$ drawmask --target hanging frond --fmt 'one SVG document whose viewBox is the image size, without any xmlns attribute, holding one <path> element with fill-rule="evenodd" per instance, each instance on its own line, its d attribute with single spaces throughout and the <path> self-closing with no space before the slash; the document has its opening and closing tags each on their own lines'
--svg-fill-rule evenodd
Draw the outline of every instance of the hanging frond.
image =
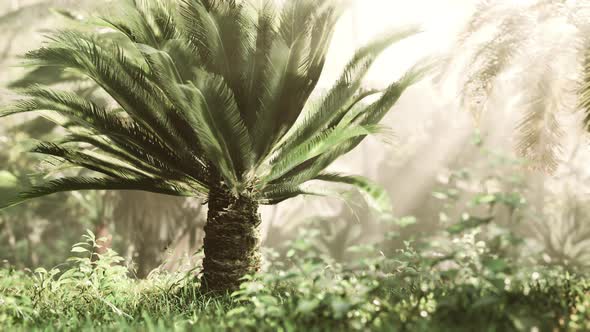
<svg viewBox="0 0 590 332">
<path fill-rule="evenodd" d="M 48 155 L 60 158 L 76 166 L 82 167 L 115 178 L 132 178 L 150 177 L 150 174 L 142 172 L 132 166 L 121 162 L 115 159 L 109 160 L 104 156 L 94 155 L 90 152 L 86 152 L 68 148 L 49 142 L 44 142 L 39 144 L 31 150 L 31 152 Z"/>
<path fill-rule="evenodd" d="M 539 77 L 538 87 L 532 91 L 539 93 L 527 96 L 528 102 L 523 104 L 525 113 L 517 124 L 517 153 L 529 161 L 534 168 L 540 168 L 550 172 L 554 171 L 558 167 L 560 155 L 562 151 L 562 138 L 564 134 L 563 130 L 558 118 L 558 112 L 563 105 L 559 105 L 559 100 L 551 83 L 556 79 L 552 76 Z"/>
<path fill-rule="evenodd" d="M 503 105 L 522 112 L 513 117 L 519 119 L 517 125 L 517 152 L 537 167 L 550 171 L 555 170 L 558 165 L 563 133 L 560 123 L 560 113 L 573 112 L 585 107 L 584 88 L 576 89 L 571 86 L 571 81 L 580 76 L 579 67 L 571 64 L 584 58 L 585 47 L 579 45 L 588 45 L 588 33 L 590 14 L 588 2 L 579 1 L 539 0 L 528 2 L 501 1 L 481 1 L 471 19 L 460 35 L 454 48 L 462 52 L 450 55 L 443 67 L 441 77 L 452 77 L 453 70 L 458 66 L 460 95 L 463 107 L 472 112 L 477 121 L 484 112 L 492 111 L 489 106 L 493 104 L 495 109 Z M 514 94 L 520 100 L 508 100 L 501 89 L 519 92 Z M 578 98 L 579 104 L 569 101 L 573 98 Z"/>
</svg>

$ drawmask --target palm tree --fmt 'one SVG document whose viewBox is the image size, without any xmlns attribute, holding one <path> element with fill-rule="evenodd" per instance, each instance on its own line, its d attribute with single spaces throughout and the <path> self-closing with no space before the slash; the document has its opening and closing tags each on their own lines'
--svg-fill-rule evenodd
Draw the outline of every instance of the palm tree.
<svg viewBox="0 0 590 332">
<path fill-rule="evenodd" d="M 516 135 L 516 149 L 520 155 L 531 161 L 533 166 L 549 171 L 556 169 L 561 158 L 565 133 L 564 115 L 579 112 L 586 113 L 585 125 L 590 124 L 590 71 L 588 65 L 590 61 L 590 37 L 590 4 L 586 1 L 538 0 L 523 2 L 500 0 L 483 0 L 478 2 L 474 13 L 458 37 L 454 49 L 442 71 L 445 82 L 456 74 L 463 106 L 473 112 L 477 118 L 490 108 L 498 109 L 499 103 L 512 102 L 512 108 L 520 111 L 515 123 Z"/>
<path fill-rule="evenodd" d="M 26 55 L 31 64 L 79 72 L 89 77 L 116 101 L 116 105 L 104 107 L 70 92 L 34 85 L 23 91 L 23 99 L 4 108 L 1 115 L 38 111 L 65 128 L 70 134 L 57 142 L 43 142 L 31 151 L 57 158 L 67 163 L 57 169 L 62 176 L 28 188 L 4 204 L 10 206 L 29 199 L 64 191 L 87 190 L 135 190 L 208 199 L 208 215 L 205 231 L 202 289 L 216 292 L 236 289 L 244 276 L 259 271 L 260 263 L 258 226 L 261 222 L 258 210 L 259 204 L 275 204 L 299 195 L 325 195 L 326 191 L 313 188 L 316 181 L 356 185 L 372 197 L 375 204 L 385 207 L 390 203 L 384 192 L 369 181 L 360 177 L 323 172 L 339 156 L 352 150 L 368 135 L 382 131 L 378 123 L 423 71 L 415 69 L 382 91 L 364 91 L 361 87 L 363 77 L 377 56 L 392 43 L 415 33 L 413 28 L 388 34 L 360 49 L 346 67 L 343 74 L 325 96 L 309 101 L 323 70 L 331 37 L 342 7 L 331 1 L 293 0 L 280 5 L 268 1 L 260 5 L 231 0 L 137 1 L 130 8 L 121 8 L 125 15 L 117 19 L 103 18 L 100 24 L 110 26 L 104 34 L 65 30 L 54 35 L 45 46 Z M 69 175 L 67 166 L 81 167 L 94 172 L 96 176 Z M 372 96 L 376 101 L 366 104 L 361 102 Z"/>
</svg>

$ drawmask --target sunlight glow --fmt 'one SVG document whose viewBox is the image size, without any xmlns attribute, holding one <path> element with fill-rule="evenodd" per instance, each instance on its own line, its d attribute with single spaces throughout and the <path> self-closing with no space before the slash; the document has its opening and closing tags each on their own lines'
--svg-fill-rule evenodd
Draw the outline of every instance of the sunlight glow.
<svg viewBox="0 0 590 332">
<path fill-rule="evenodd" d="M 360 47 L 373 38 L 386 31 L 400 27 L 405 27 L 414 25 L 422 28 L 423 33 L 400 43 L 385 53 L 375 65 L 368 77 L 367 82 L 369 86 L 379 87 L 387 84 L 398 77 L 422 57 L 439 53 L 449 46 L 450 37 L 458 30 L 472 10 L 471 1 L 467 0 L 418 0 L 414 1 L 400 0 L 355 0 L 352 5 L 352 11 L 344 15 L 334 38 L 331 60 L 324 79 L 320 83 L 320 87 L 324 87 L 323 82 L 332 82 L 336 73 L 345 65 L 345 61 L 351 56 L 356 48 Z"/>
</svg>

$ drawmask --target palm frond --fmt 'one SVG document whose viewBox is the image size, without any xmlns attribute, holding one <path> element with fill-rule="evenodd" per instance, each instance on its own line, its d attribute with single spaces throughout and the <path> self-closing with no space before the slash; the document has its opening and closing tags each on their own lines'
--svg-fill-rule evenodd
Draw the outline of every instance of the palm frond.
<svg viewBox="0 0 590 332">
<path fill-rule="evenodd" d="M 83 80 L 83 78 L 73 74 L 64 72 L 62 68 L 54 67 L 38 67 L 31 70 L 25 75 L 16 80 L 9 83 L 7 87 L 13 89 L 25 88 L 34 84 L 45 85 L 51 85 L 63 83 L 69 83 Z"/>
<path fill-rule="evenodd" d="M 322 173 L 314 179 L 328 182 L 341 183 L 353 186 L 359 190 L 366 199 L 368 205 L 382 216 L 393 216 L 392 200 L 386 190 L 367 178 L 359 176 L 353 176 L 334 173 Z"/>
<path fill-rule="evenodd" d="M 135 1 L 132 5 L 125 8 L 124 13 L 120 16 L 101 17 L 101 20 L 108 26 L 118 31 L 135 43 L 148 45 L 155 48 L 160 49 L 167 41 L 177 38 L 179 33 L 174 15 L 175 8 L 168 0 L 158 0 L 154 1 Z"/>
<path fill-rule="evenodd" d="M 585 107 L 583 82 L 579 89 L 571 88 L 569 80 L 580 76 L 579 67 L 570 65 L 584 58 L 586 52 L 589 11 L 587 2 L 569 2 L 549 0 L 539 0 L 530 2 L 494 1 L 482 1 L 458 39 L 454 49 L 461 50 L 461 54 L 451 54 L 443 68 L 441 77 L 451 76 L 452 70 L 459 65 L 459 83 L 462 105 L 473 113 L 476 119 L 490 107 L 490 103 L 512 105 L 515 100 L 507 100 L 503 90 L 518 91 L 518 96 L 523 96 L 515 109 L 522 110 L 517 127 L 517 152 L 537 167 L 550 171 L 558 166 L 563 133 L 560 123 L 560 113 L 576 111 Z M 569 102 L 573 98 L 577 98 L 579 103 Z"/>
<path fill-rule="evenodd" d="M 217 168 L 225 180 L 226 184 L 236 189 L 239 175 L 233 163 L 233 157 L 231 154 L 230 144 L 228 140 L 228 132 L 224 132 L 222 128 L 215 122 L 216 116 L 224 116 L 214 111 L 216 111 L 209 102 L 219 102 L 219 100 L 211 100 L 215 97 L 210 94 L 205 95 L 202 91 L 193 84 L 189 83 L 180 87 L 185 97 L 183 108 L 192 112 L 186 114 L 188 119 L 193 127 L 197 132 L 199 136 L 200 143 L 208 158 Z M 209 84 L 214 82 L 213 77 Z M 209 93 L 212 87 L 208 86 Z"/>
<path fill-rule="evenodd" d="M 233 1 L 219 1 L 213 2 L 198 0 L 182 0 L 180 6 L 180 14 L 182 18 L 185 35 L 193 46 L 203 65 L 213 73 L 223 76 L 234 90 L 239 84 L 243 71 L 245 58 L 251 50 L 252 39 L 248 30 L 252 28 L 249 21 L 243 14 L 244 8 L 243 4 Z"/>
<path fill-rule="evenodd" d="M 357 137 L 362 137 L 379 132 L 383 129 L 378 126 L 351 126 L 344 128 L 336 128 L 324 131 L 308 141 L 294 148 L 280 151 L 270 162 L 272 166 L 268 175 L 263 175 L 264 182 L 271 182 L 283 176 L 297 166 L 305 162 L 321 155 L 341 144 Z"/>
<path fill-rule="evenodd" d="M 351 109 L 358 101 L 366 96 L 364 93 L 356 95 L 367 72 L 380 54 L 388 47 L 397 42 L 418 32 L 416 28 L 412 27 L 405 29 L 392 31 L 370 43 L 356 52 L 353 58 L 346 66 L 340 78 L 318 105 L 310 104 L 311 108 L 295 125 L 289 134 L 285 136 L 283 142 L 289 146 L 295 146 L 308 139 L 316 132 L 327 128 L 334 125 L 334 119 L 339 119 Z"/>
<path fill-rule="evenodd" d="M 581 109 L 584 113 L 584 118 L 583 123 L 586 130 L 590 132 L 590 46 L 586 46 L 584 51 L 584 59 L 582 67 L 582 77 L 581 77 L 578 89 L 578 95 L 579 97 L 578 104 Z"/>
<path fill-rule="evenodd" d="M 257 141 L 256 148 L 258 160 L 262 160 L 270 151 L 272 147 L 289 131 L 299 116 L 311 93 L 314 89 L 319 78 L 315 69 L 321 71 L 325 58 L 325 50 L 320 55 L 313 53 L 318 49 L 328 48 L 331 38 L 319 38 L 313 39 L 313 32 L 320 26 L 320 30 L 327 29 L 326 25 L 336 23 L 331 15 L 338 15 L 335 5 L 330 2 L 323 6 L 314 1 L 306 0 L 289 1 L 282 10 L 278 31 L 281 38 L 275 42 L 270 55 L 272 59 L 274 76 L 267 86 L 270 92 L 263 101 L 256 128 L 254 130 L 256 136 L 269 138 Z M 311 50 L 311 41 L 319 43 Z M 316 64 L 310 65 L 310 59 L 318 55 L 313 61 Z"/>
<path fill-rule="evenodd" d="M 255 48 L 250 57 L 248 64 L 248 71 L 245 78 L 245 100 L 242 106 L 242 115 L 252 136 L 255 134 L 254 130 L 259 112 L 263 104 L 263 100 L 269 98 L 270 90 L 266 85 L 274 74 L 272 58 L 270 56 L 277 34 L 276 27 L 275 8 L 269 1 L 265 1 L 263 5 L 257 11 L 257 15 L 255 27 Z"/>
<path fill-rule="evenodd" d="M 168 144 L 174 144 L 178 151 L 183 151 L 182 146 L 176 131 L 170 125 L 171 121 L 169 113 L 158 112 L 157 106 L 161 104 L 161 98 L 155 99 L 162 93 L 147 78 L 148 73 L 125 54 L 126 52 L 118 46 L 99 46 L 99 41 L 85 33 L 74 31 L 63 31 L 52 38 L 53 42 L 45 47 L 28 53 L 26 57 L 32 64 L 43 66 L 55 66 L 77 70 L 83 75 L 87 76 L 104 89 L 135 121 L 153 134 L 159 137 Z"/>
<path fill-rule="evenodd" d="M 502 20 L 496 32 L 491 39 L 491 43 L 484 45 L 478 49 L 469 61 L 472 65 L 467 70 L 464 74 L 466 78 L 462 84 L 462 88 L 465 93 L 462 97 L 462 104 L 466 107 L 478 118 L 485 109 L 488 102 L 489 97 L 493 92 L 494 87 L 499 76 L 509 69 L 521 49 L 528 40 L 526 37 L 531 35 L 531 31 L 525 28 L 531 24 L 531 19 L 526 13 L 520 14 L 510 15 Z"/>
<path fill-rule="evenodd" d="M 176 170 L 170 168 L 168 164 L 162 162 L 148 153 L 141 149 L 136 149 L 132 146 L 126 145 L 124 150 L 120 148 L 106 137 L 98 135 L 71 134 L 59 141 L 58 144 L 80 143 L 87 144 L 112 158 L 118 159 L 142 170 L 148 174 L 154 174 L 166 178 L 178 180 L 184 180 L 185 176 Z"/>
<path fill-rule="evenodd" d="M 268 205 L 275 205 L 295 197 L 302 196 L 331 197 L 341 197 L 338 192 L 326 190 L 325 188 L 309 186 L 301 186 L 279 185 L 273 185 L 273 186 L 261 194 L 259 200 L 261 204 Z"/>
<path fill-rule="evenodd" d="M 161 140 L 154 136 L 132 120 L 119 117 L 112 112 L 72 93 L 55 90 L 38 86 L 34 86 L 21 92 L 29 98 L 3 108 L 0 112 L 0 116 L 5 116 L 17 113 L 45 110 L 55 111 L 65 116 L 70 122 L 91 130 L 95 135 L 103 135 L 108 138 L 110 144 L 131 155 L 140 155 L 145 162 L 152 160 L 154 165 L 163 164 L 173 165 L 181 174 L 187 173 L 201 183 L 205 182 L 204 170 L 198 167 L 199 163 L 191 163 L 190 160 L 184 161 L 176 152 L 165 145 Z"/>
<path fill-rule="evenodd" d="M 431 64 L 427 63 L 420 63 L 409 71 L 397 82 L 389 86 L 382 94 L 378 100 L 367 106 L 360 106 L 356 108 L 352 108 L 336 123 L 332 124 L 332 128 L 321 133 L 315 139 L 316 140 L 330 132 L 340 133 L 350 131 L 350 137 L 339 136 L 342 140 L 337 141 L 336 144 L 328 146 L 324 145 L 325 149 L 320 154 L 298 155 L 307 151 L 314 143 L 314 139 L 309 140 L 299 146 L 281 150 L 271 159 L 284 166 L 289 161 L 296 163 L 295 167 L 291 166 L 287 170 L 275 165 L 274 173 L 269 182 L 273 184 L 280 183 L 287 183 L 293 185 L 299 185 L 314 178 L 339 157 L 349 152 L 359 145 L 368 134 L 382 132 L 384 128 L 377 126 L 383 117 L 395 104 L 404 91 L 423 77 L 426 73 L 430 72 Z M 372 128 L 372 132 L 359 133 L 354 131 L 357 126 L 361 128 Z M 287 159 L 285 153 L 290 153 L 296 159 Z M 297 154 L 292 153 L 297 150 Z"/>
<path fill-rule="evenodd" d="M 22 189 L 19 194 L 7 201 L 0 202 L 0 208 L 4 208 L 16 205 L 24 202 L 28 200 L 53 194 L 61 192 L 71 191 L 94 190 L 134 190 L 145 191 L 175 196 L 195 196 L 192 192 L 180 186 L 162 181 L 147 179 L 124 179 L 116 178 L 116 179 L 92 177 L 68 177 L 51 180 L 45 183 L 33 186 L 30 188 Z"/>
<path fill-rule="evenodd" d="M 539 77 L 538 87 L 534 90 L 535 94 L 524 97 L 528 99 L 524 106 L 524 114 L 516 126 L 517 134 L 517 151 L 519 155 L 527 159 L 533 167 L 543 169 L 549 172 L 553 171 L 558 167 L 560 155 L 562 151 L 562 139 L 564 132 L 558 118 L 558 113 L 563 106 L 559 104 L 560 100 L 556 95 L 552 82 L 555 78 L 551 76 Z"/>
<path fill-rule="evenodd" d="M 225 142 L 226 147 L 229 159 L 231 159 L 237 178 L 241 180 L 245 171 L 250 169 L 253 163 L 253 146 L 252 139 L 246 126 L 240 115 L 239 108 L 234 95 L 229 87 L 223 78 L 219 76 L 212 75 L 208 77 L 201 77 L 201 79 L 195 82 L 195 87 L 199 90 L 202 97 L 201 102 L 202 111 L 209 114 L 203 118 L 211 118 L 210 127 L 215 126 L 217 130 L 216 137 L 219 142 Z"/>
<path fill-rule="evenodd" d="M 121 162 L 115 159 L 108 159 L 104 156 L 100 156 L 100 155 L 64 147 L 54 143 L 46 142 L 42 142 L 32 149 L 31 152 L 58 157 L 76 166 L 82 167 L 114 178 L 130 178 L 130 179 L 146 177 L 152 177 L 149 173 L 142 172 L 132 166 Z"/>
</svg>

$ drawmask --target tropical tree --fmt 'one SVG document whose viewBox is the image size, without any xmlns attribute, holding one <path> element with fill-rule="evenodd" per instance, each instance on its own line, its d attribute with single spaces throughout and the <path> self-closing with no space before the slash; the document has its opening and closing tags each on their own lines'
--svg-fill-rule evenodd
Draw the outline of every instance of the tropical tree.
<svg viewBox="0 0 590 332">
<path fill-rule="evenodd" d="M 367 135 L 382 132 L 378 123 L 423 71 L 416 68 L 382 91 L 366 91 L 361 88 L 363 77 L 378 55 L 392 43 L 415 33 L 413 28 L 390 33 L 358 50 L 336 83 L 323 97 L 309 99 L 323 70 L 334 27 L 344 7 L 333 1 L 293 0 L 280 5 L 270 1 L 259 4 L 230 0 L 198 0 L 162 1 L 135 1 L 131 7 L 121 9 L 125 14 L 117 18 L 103 18 L 97 23 L 113 30 L 107 34 L 66 30 L 54 34 L 45 46 L 25 55 L 31 65 L 58 68 L 83 74 L 95 82 L 116 101 L 116 105 L 102 106 L 71 92 L 35 85 L 22 90 L 23 98 L 3 108 L 1 116 L 38 110 L 70 133 L 58 141 L 41 143 L 31 151 L 57 158 L 65 163 L 48 174 L 54 178 L 25 189 L 4 204 L 10 206 L 29 199 L 64 191 L 89 190 L 135 190 L 207 199 L 208 217 L 205 229 L 202 289 L 210 291 L 235 290 L 245 275 L 257 272 L 260 266 L 259 241 L 259 204 L 275 204 L 299 195 L 325 195 L 329 191 L 313 188 L 317 181 L 356 185 L 372 198 L 373 205 L 385 209 L 390 203 L 385 193 L 369 181 L 360 177 L 323 172 L 331 163 L 360 144 Z M 80 167 L 95 172 L 94 176 L 69 175 L 69 166 Z M 372 103 L 361 103 L 369 97 L 375 98 Z"/>
<path fill-rule="evenodd" d="M 477 3 L 475 11 L 461 32 L 445 65 L 441 66 L 445 85 L 455 78 L 463 105 L 478 118 L 490 110 L 497 114 L 498 108 L 506 106 L 518 111 L 517 116 L 511 118 L 516 134 L 516 149 L 519 154 L 531 161 L 531 165 L 550 172 L 556 169 L 562 157 L 564 137 L 567 133 L 567 118 L 576 113 L 585 113 L 585 121 L 578 121 L 588 126 L 590 118 L 590 38 L 590 4 L 585 1 L 541 0 L 526 1 L 482 0 Z"/>
</svg>

